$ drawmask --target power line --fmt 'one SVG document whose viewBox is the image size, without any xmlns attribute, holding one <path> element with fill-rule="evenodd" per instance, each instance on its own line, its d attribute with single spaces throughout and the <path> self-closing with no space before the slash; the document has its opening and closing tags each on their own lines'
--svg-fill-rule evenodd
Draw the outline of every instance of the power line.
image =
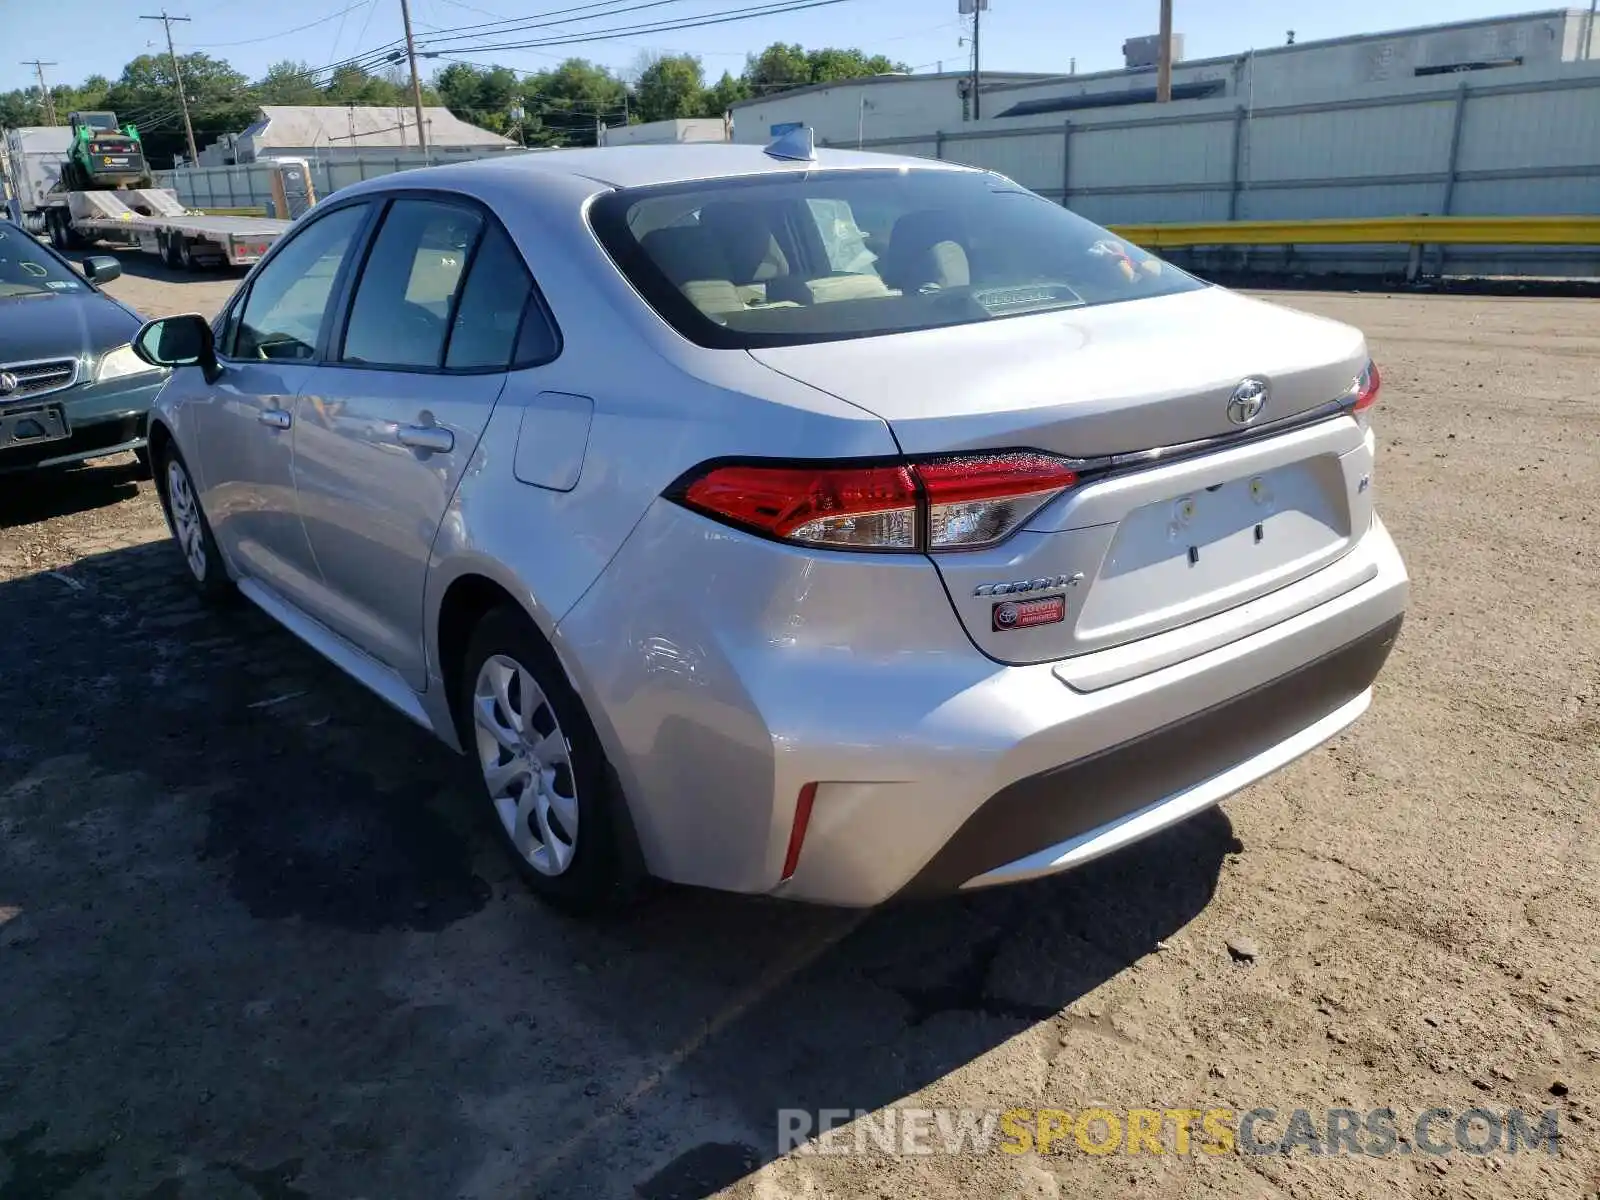
<svg viewBox="0 0 1600 1200">
<path fill-rule="evenodd" d="M 511 20 L 502 15 L 464 3 L 460 0 L 445 0 L 445 2 L 451 4 L 452 6 L 501 20 Z"/>
<path fill-rule="evenodd" d="M 532 29 L 615 16 L 641 9 L 686 2 L 683 0 L 651 0 L 617 7 L 623 0 L 588 0 L 588 2 L 570 7 L 536 12 L 523 17 L 451 27 L 439 32 L 448 35 L 458 35 L 435 40 L 466 40 L 470 36 L 490 36 L 507 35 Z M 589 17 L 579 17 L 568 14 L 591 12 Z M 544 18 L 563 18 L 558 20 L 548 20 Z M 594 12 L 599 8 L 607 11 Z"/>
<path fill-rule="evenodd" d="M 362 6 L 368 0 L 358 0 L 356 3 L 320 19 L 274 33 L 254 38 L 227 42 L 208 42 L 204 46 L 186 45 L 185 49 L 216 49 L 256 44 L 277 39 L 339 19 L 349 12 Z"/>
<path fill-rule="evenodd" d="M 366 31 L 370 24 L 372 16 L 376 8 L 377 0 L 368 0 L 368 8 L 366 16 L 355 40 L 358 45 L 364 38 Z"/>
<path fill-rule="evenodd" d="M 730 11 L 724 14 L 693 19 L 683 19 L 646 25 L 598 30 L 523 42 L 479 44 L 454 48 L 460 52 L 512 50 L 613 40 L 643 34 L 674 31 L 742 21 L 846 3 L 851 0 L 780 0 L 776 3 Z M 425 42 L 423 53 L 426 58 L 443 52 L 428 50 L 433 41 Z"/>
<path fill-rule="evenodd" d="M 370 6 L 375 0 L 362 0 L 357 4 L 340 12 L 339 24 L 330 47 L 330 57 L 336 57 L 338 45 L 342 37 L 348 13 L 355 7 L 359 7 L 363 4 L 367 4 L 369 18 L 371 10 Z"/>
</svg>

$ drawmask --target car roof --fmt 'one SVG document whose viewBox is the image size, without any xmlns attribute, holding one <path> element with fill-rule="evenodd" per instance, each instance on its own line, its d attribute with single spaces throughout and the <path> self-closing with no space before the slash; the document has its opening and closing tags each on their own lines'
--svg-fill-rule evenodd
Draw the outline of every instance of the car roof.
<svg viewBox="0 0 1600 1200">
<path fill-rule="evenodd" d="M 969 171 L 973 168 L 923 158 L 820 148 L 809 162 L 767 155 L 762 146 L 713 143 L 602 147 L 514 153 L 428 169 L 427 174 L 441 182 L 468 184 L 475 180 L 503 179 L 510 174 L 554 174 L 587 180 L 607 187 L 624 188 L 766 174 L 788 174 L 808 170 L 921 169 Z M 379 185 L 385 179 L 398 184 L 400 176 L 391 175 L 373 180 Z"/>
</svg>

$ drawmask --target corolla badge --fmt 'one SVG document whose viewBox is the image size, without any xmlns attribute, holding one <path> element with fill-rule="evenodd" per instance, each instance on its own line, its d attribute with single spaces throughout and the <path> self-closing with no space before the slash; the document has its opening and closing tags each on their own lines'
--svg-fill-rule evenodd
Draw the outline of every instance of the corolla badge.
<svg viewBox="0 0 1600 1200">
<path fill-rule="evenodd" d="M 1085 578 L 1083 572 L 1077 572 L 1017 581 L 983 584 L 976 587 L 973 594 L 977 597 L 1024 594 L 1046 590 L 1074 587 L 1078 586 Z"/>
<path fill-rule="evenodd" d="M 1246 426 L 1252 424 L 1263 412 L 1270 396 L 1270 385 L 1258 376 L 1243 379 L 1233 390 L 1227 405 L 1227 416 L 1235 425 Z"/>
</svg>

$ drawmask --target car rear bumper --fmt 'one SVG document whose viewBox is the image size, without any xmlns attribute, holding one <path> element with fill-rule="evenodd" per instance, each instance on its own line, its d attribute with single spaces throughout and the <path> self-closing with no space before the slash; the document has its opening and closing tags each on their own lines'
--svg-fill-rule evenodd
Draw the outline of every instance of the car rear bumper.
<svg viewBox="0 0 1600 1200">
<path fill-rule="evenodd" d="M 1188 817 L 1295 760 L 1352 724 L 1369 707 L 1372 685 L 1398 635 L 1403 618 L 1397 617 L 1348 644 L 1249 692 L 1085 758 L 1012 782 L 985 801 L 906 887 L 901 895 L 933 894 L 1027 880 L 1074 867 L 1140 839 Z"/>
<path fill-rule="evenodd" d="M 1340 561 L 1267 597 L 1138 644 L 1147 661 L 1130 664 L 1131 645 L 1051 663 L 1004 667 L 978 653 L 960 628 L 927 559 L 806 553 L 736 533 L 662 500 L 647 514 L 599 582 L 557 628 L 556 648 L 583 696 L 620 781 L 648 868 L 659 877 L 688 884 L 849 906 L 1027 878 L 1072 866 L 1207 807 L 1331 737 L 1360 715 L 1407 603 L 1406 569 L 1380 520 Z M 783 877 L 802 792 L 814 794 L 795 870 Z"/>
</svg>

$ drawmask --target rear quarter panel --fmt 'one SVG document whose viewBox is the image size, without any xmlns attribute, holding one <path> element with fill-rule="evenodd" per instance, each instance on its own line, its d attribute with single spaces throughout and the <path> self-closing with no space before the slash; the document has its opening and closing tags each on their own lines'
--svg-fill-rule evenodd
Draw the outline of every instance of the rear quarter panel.
<svg viewBox="0 0 1600 1200">
<path fill-rule="evenodd" d="M 512 374 L 442 522 L 431 556 L 425 604 L 429 662 L 440 683 L 438 613 L 451 585 L 466 574 L 492 578 L 519 600 L 553 644 L 558 623 L 594 583 L 653 502 L 689 468 L 711 459 L 740 455 L 826 457 L 892 455 L 897 449 L 884 421 L 860 408 L 763 368 L 742 351 L 711 351 L 693 346 L 671 331 L 631 289 L 590 233 L 582 214 L 583 202 L 597 187 L 582 180 L 510 173 L 472 190 L 498 213 L 517 242 L 561 331 L 562 353 L 549 364 Z M 540 435 L 539 396 L 554 392 L 593 401 L 593 418 L 574 486 L 565 491 L 521 481 L 516 472 L 518 440 Z M 582 662 L 565 661 L 580 695 L 587 693 Z M 685 579 L 683 588 L 714 587 L 717 581 Z"/>
</svg>

